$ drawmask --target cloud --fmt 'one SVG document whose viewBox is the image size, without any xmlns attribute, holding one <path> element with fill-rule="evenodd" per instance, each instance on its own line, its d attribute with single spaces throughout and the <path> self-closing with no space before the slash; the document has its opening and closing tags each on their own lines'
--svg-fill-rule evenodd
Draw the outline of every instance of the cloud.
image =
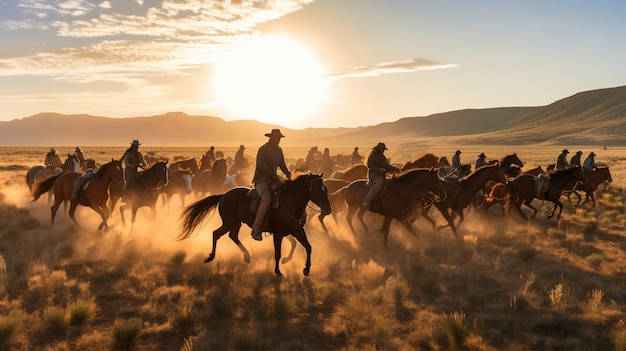
<svg viewBox="0 0 626 351">
<path fill-rule="evenodd" d="M 357 77 L 369 77 L 392 73 L 411 72 L 425 70 L 445 69 L 448 68 L 459 67 L 455 64 L 445 64 L 421 58 L 411 58 L 406 60 L 381 63 L 369 66 L 360 66 L 347 70 L 329 73 L 326 76 L 332 79 L 339 79 Z"/>
</svg>

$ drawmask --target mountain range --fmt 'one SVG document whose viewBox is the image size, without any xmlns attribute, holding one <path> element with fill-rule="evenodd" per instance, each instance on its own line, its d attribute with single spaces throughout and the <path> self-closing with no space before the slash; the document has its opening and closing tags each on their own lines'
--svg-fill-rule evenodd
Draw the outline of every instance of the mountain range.
<svg viewBox="0 0 626 351">
<path fill-rule="evenodd" d="M 161 115 L 145 117 L 113 118 L 81 114 L 66 115 L 55 113 L 41 113 L 28 117 L 0 122 L 0 146 L 126 146 L 132 139 L 140 139 L 145 145 L 160 146 L 246 145 L 260 145 L 266 141 L 264 134 L 277 127 L 289 138 L 289 146 L 331 145 L 340 146 L 367 145 L 382 141 L 402 146 L 445 143 L 466 144 L 513 144 L 582 145 L 626 145 L 626 85 L 577 93 L 545 106 L 529 107 L 508 107 L 458 110 L 421 117 L 405 117 L 393 122 L 387 122 L 375 125 L 350 128 L 311 128 L 296 130 L 251 120 L 228 121 L 212 116 L 191 116 L 181 112 L 172 112 Z"/>
</svg>

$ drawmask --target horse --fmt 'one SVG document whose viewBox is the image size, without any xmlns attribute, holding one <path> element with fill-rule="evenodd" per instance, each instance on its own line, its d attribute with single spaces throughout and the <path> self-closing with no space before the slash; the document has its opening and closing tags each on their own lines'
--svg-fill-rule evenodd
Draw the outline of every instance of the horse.
<svg viewBox="0 0 626 351">
<path fill-rule="evenodd" d="M 439 162 L 440 159 L 432 153 L 428 153 L 417 159 L 410 161 L 406 162 L 400 166 L 400 170 L 403 172 L 414 169 L 421 168 L 439 168 L 440 165 Z"/>
<path fill-rule="evenodd" d="M 343 197 L 337 193 L 340 189 L 350 184 L 351 183 L 345 180 L 328 178 L 324 180 L 324 184 L 327 189 L 329 201 L 330 204 L 333 209 L 332 214 L 334 220 L 337 221 L 336 214 L 344 209 L 345 205 L 345 201 L 343 201 Z M 328 229 L 325 224 L 324 219 L 327 214 L 320 212 L 318 219 L 322 226 L 324 231 L 328 233 Z"/>
<path fill-rule="evenodd" d="M 207 170 L 211 170 L 212 166 L 211 161 L 207 155 L 205 154 L 203 154 L 199 162 L 199 171 Z"/>
<path fill-rule="evenodd" d="M 67 158 L 61 167 L 53 168 L 55 167 L 43 166 L 40 165 L 31 167 L 27 172 L 26 177 L 26 181 L 28 186 L 31 191 L 34 183 L 43 179 L 50 176 L 60 173 L 71 171 L 76 172 L 80 172 L 80 165 L 76 155 L 67 153 Z"/>
<path fill-rule="evenodd" d="M 119 209 L 123 225 L 126 225 L 124 212 L 127 208 L 131 207 L 131 226 L 130 231 L 132 231 L 135 222 L 137 210 L 142 207 L 147 206 L 152 210 L 152 214 L 156 217 L 156 202 L 158 198 L 160 189 L 164 186 L 168 184 L 168 175 L 167 162 L 157 161 L 153 166 L 138 174 L 136 179 L 132 185 L 127 190 L 126 201 Z"/>
<path fill-rule="evenodd" d="M 201 170 L 196 176 L 192 178 L 192 187 L 197 198 L 204 195 L 208 192 L 212 194 L 218 194 L 223 192 L 225 178 L 226 180 L 228 166 L 225 159 L 217 159 L 210 170 Z"/>
<path fill-rule="evenodd" d="M 490 181 L 500 182 L 504 183 L 506 180 L 503 169 L 497 164 L 483 166 L 463 178 L 459 180 L 442 180 L 443 184 L 448 196 L 445 200 L 432 203 L 439 210 L 446 220 L 454 235 L 458 238 L 457 230 L 464 219 L 464 209 L 470 205 L 479 191 L 484 188 L 485 184 Z M 432 224 L 434 224 L 434 220 L 428 216 L 428 212 L 431 206 L 426 206 L 422 211 L 421 215 Z M 459 222 L 455 225 L 454 220 L 455 216 L 459 216 Z"/>
<path fill-rule="evenodd" d="M 409 231 L 412 235 L 417 236 L 408 220 L 407 214 L 409 210 L 407 204 L 412 196 L 421 191 L 428 191 L 433 193 L 440 199 L 446 199 L 446 192 L 439 180 L 436 169 L 416 169 L 388 181 L 385 185 L 381 193 L 375 201 L 380 204 L 379 214 L 384 216 L 382 229 L 384 246 L 387 248 L 387 241 L 389 234 L 390 225 L 393 219 L 399 220 Z M 357 217 L 364 227 L 369 228 L 362 217 L 367 210 L 361 206 L 367 190 L 366 180 L 358 180 L 341 189 L 342 195 L 348 208 L 346 219 L 353 233 L 356 234 L 351 220 L 358 209 Z"/>
<path fill-rule="evenodd" d="M 269 228 L 265 229 L 273 234 L 273 238 L 275 253 L 275 266 L 274 273 L 278 276 L 283 276 L 279 268 L 282 240 L 285 236 L 291 235 L 296 238 L 305 249 L 307 257 L 303 275 L 308 276 L 310 272 L 311 260 L 311 247 L 304 229 L 307 203 L 311 201 L 320 207 L 323 213 L 327 214 L 331 213 L 331 207 L 328 201 L 327 190 L 323 182 L 322 176 L 309 173 L 287 181 L 278 188 L 279 208 L 270 208 L 268 215 Z M 195 229 L 213 209 L 218 208 L 219 214 L 222 220 L 222 225 L 213 232 L 212 252 L 204 262 L 210 262 L 215 258 L 217 240 L 227 233 L 233 242 L 237 245 L 244 255 L 244 261 L 250 263 L 250 254 L 240 241 L 238 237 L 242 223 L 251 226 L 255 218 L 255 213 L 251 209 L 251 199 L 247 194 L 250 189 L 243 187 L 237 187 L 219 195 L 212 195 L 200 200 L 186 208 L 182 215 L 182 230 L 177 239 L 180 240 L 187 239 Z"/>
<path fill-rule="evenodd" d="M 585 183 L 577 182 L 574 187 L 566 186 L 564 193 L 569 199 L 572 193 L 578 196 L 578 201 L 575 206 L 580 205 L 582 198 L 580 194 L 578 194 L 577 190 L 584 191 L 586 195 L 583 204 L 587 202 L 590 198 L 592 201 L 592 206 L 595 207 L 596 206 L 594 193 L 597 189 L 599 185 L 605 181 L 612 182 L 612 177 L 608 166 L 606 167 L 598 167 L 590 172 L 585 172 L 587 179 Z M 568 188 L 573 190 L 567 190 Z"/>
<path fill-rule="evenodd" d="M 366 165 L 362 164 L 358 164 L 345 170 L 338 170 L 334 172 L 330 178 L 335 179 L 340 179 L 345 180 L 351 182 L 357 180 L 363 179 L 367 179 L 368 169 Z"/>
<path fill-rule="evenodd" d="M 514 207 L 524 220 L 528 221 L 528 218 L 521 209 L 521 204 L 525 205 L 533 210 L 532 219 L 537 215 L 537 209 L 532 206 L 531 202 L 537 195 L 536 183 L 537 177 L 527 174 L 523 174 L 507 182 L 507 189 L 508 197 L 505 205 L 510 209 Z M 551 219 L 554 215 L 557 205 L 559 208 L 559 212 L 556 220 L 560 219 L 563 206 L 559 200 L 565 188 L 572 180 L 582 182 L 586 182 L 586 176 L 581 167 L 574 167 L 569 169 L 560 171 L 556 171 L 549 176 L 548 190 L 542 194 L 544 199 L 553 203 L 554 206 L 550 214 L 547 218 Z"/>
<path fill-rule="evenodd" d="M 191 158 L 189 159 L 188 159 L 177 161 L 171 164 L 168 168 L 168 172 L 172 172 L 178 170 L 183 170 L 190 171 L 191 176 L 195 176 L 198 172 L 199 171 L 198 164 L 197 160 L 195 158 Z"/>
<path fill-rule="evenodd" d="M 443 156 L 439 158 L 438 163 L 438 167 L 439 171 L 438 173 L 439 177 L 444 178 L 442 177 L 446 176 L 445 170 L 449 170 L 451 166 L 451 165 L 446 156 Z"/>
<path fill-rule="evenodd" d="M 79 200 L 71 200 L 72 193 L 75 181 L 81 174 L 78 172 L 68 172 L 55 175 L 35 184 L 31 192 L 33 199 L 32 201 L 36 201 L 43 193 L 53 189 L 55 200 L 51 210 L 51 226 L 53 226 L 56 213 L 61 203 L 70 200 L 69 216 L 74 223 L 78 225 L 74 215 L 78 204 L 90 207 L 101 216 L 102 222 L 98 228 L 100 230 L 104 228 L 108 231 L 107 219 L 109 218 L 110 212 L 106 205 L 108 198 L 110 184 L 115 181 L 123 182 L 123 175 L 121 161 L 112 159 L 111 162 L 104 165 L 98 170 L 89 182 L 89 186 L 85 190 L 80 192 Z"/>
<path fill-rule="evenodd" d="M 171 167 L 168 173 L 168 177 L 169 181 L 165 184 L 159 188 L 159 194 L 164 194 L 164 204 L 169 204 L 172 197 L 176 194 L 180 197 L 181 204 L 184 208 L 185 204 L 185 196 L 192 192 L 192 170 L 184 170 L 174 169 L 172 172 Z"/>
</svg>

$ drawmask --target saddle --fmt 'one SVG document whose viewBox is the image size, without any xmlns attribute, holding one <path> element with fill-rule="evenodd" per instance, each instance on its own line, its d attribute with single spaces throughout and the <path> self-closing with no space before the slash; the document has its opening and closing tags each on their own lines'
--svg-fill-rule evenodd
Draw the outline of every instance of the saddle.
<svg viewBox="0 0 626 351">
<path fill-rule="evenodd" d="M 253 188 L 248 191 L 247 196 L 251 198 L 250 210 L 255 213 L 256 213 L 257 210 L 260 203 L 260 197 L 256 189 Z M 271 199 L 270 208 L 278 208 L 280 203 L 279 199 L 279 195 L 278 191 L 273 191 Z"/>
<path fill-rule="evenodd" d="M 536 193 L 536 198 L 544 200 L 545 198 L 545 194 L 548 190 L 549 186 L 549 176 L 543 175 L 539 175 L 536 180 L 535 187 Z"/>
<path fill-rule="evenodd" d="M 388 189 L 389 184 L 389 180 L 387 178 L 383 184 L 382 188 L 376 196 L 371 202 L 369 209 L 369 211 L 374 212 L 379 214 L 383 214 L 382 209 L 381 199 L 386 193 Z"/>
</svg>

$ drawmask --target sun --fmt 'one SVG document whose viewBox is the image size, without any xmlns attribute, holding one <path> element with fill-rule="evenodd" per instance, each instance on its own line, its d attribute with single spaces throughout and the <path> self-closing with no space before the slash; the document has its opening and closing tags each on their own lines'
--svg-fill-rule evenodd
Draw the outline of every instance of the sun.
<svg viewBox="0 0 626 351">
<path fill-rule="evenodd" d="M 310 126 L 317 109 L 325 98 L 327 88 L 323 68 L 318 62 L 312 52 L 305 46 L 285 36 L 277 35 L 257 35 L 236 43 L 216 64 L 213 80 L 213 85 L 219 104 L 223 106 L 236 118 L 254 119 L 264 122 L 295 128 Z"/>
</svg>

